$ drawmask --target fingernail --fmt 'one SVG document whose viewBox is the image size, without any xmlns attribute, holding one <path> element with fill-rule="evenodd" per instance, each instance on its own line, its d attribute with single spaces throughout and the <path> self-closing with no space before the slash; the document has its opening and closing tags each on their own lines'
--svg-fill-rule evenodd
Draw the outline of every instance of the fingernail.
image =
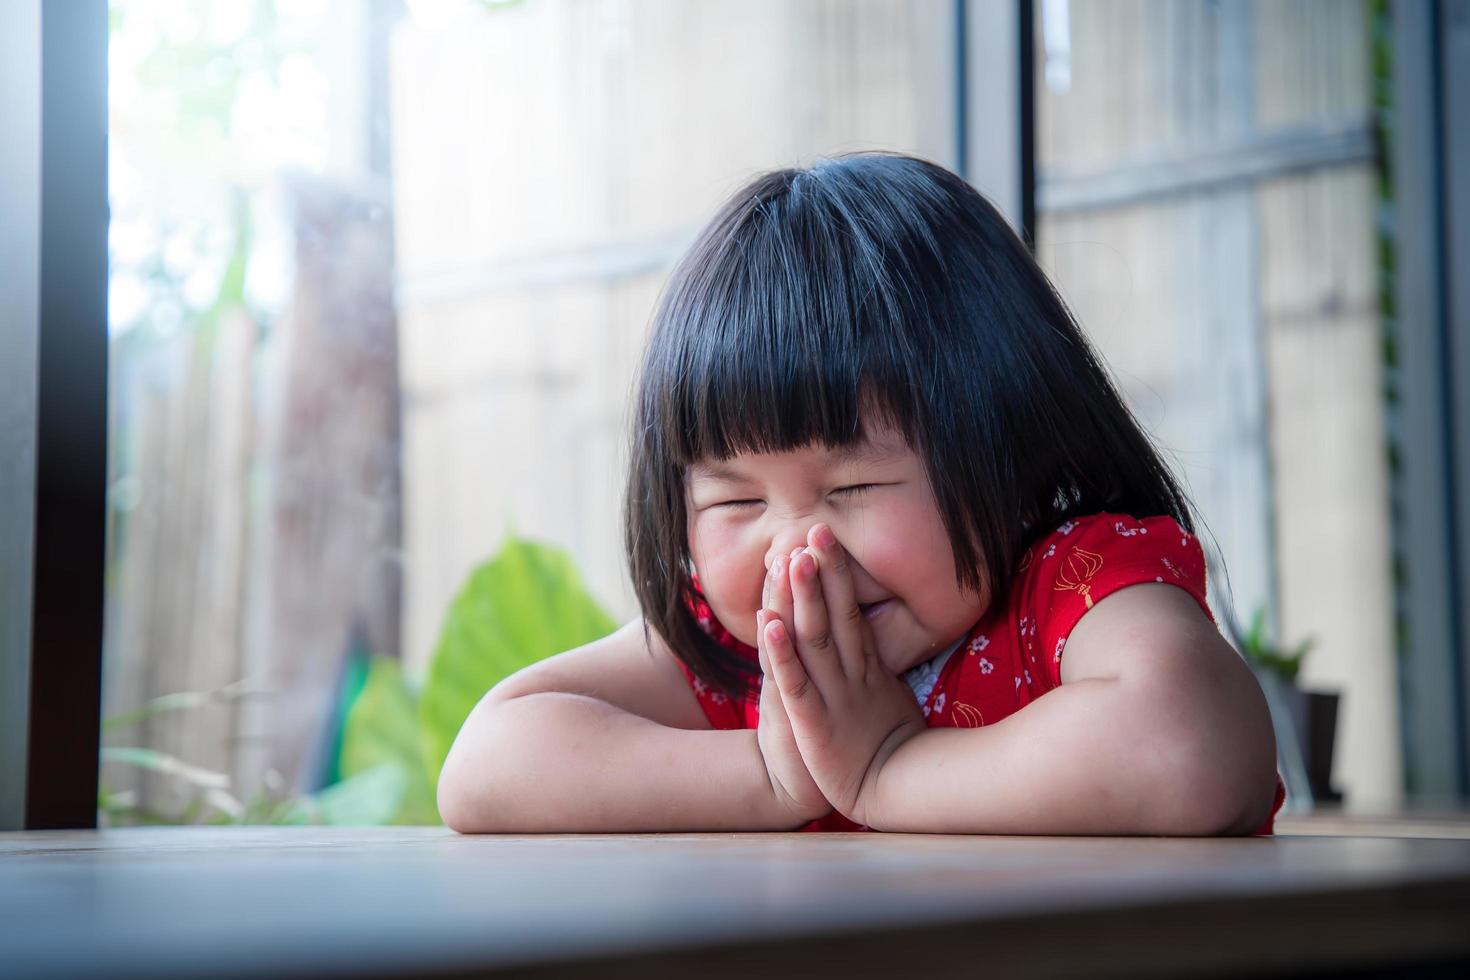
<svg viewBox="0 0 1470 980">
<path fill-rule="evenodd" d="M 815 535 L 816 543 L 823 548 L 832 548 L 836 543 L 835 536 L 828 525 L 820 525 Z"/>
<path fill-rule="evenodd" d="M 784 626 L 780 620 L 775 620 L 770 626 L 768 633 L 768 638 L 776 642 L 784 642 L 786 636 Z"/>
</svg>

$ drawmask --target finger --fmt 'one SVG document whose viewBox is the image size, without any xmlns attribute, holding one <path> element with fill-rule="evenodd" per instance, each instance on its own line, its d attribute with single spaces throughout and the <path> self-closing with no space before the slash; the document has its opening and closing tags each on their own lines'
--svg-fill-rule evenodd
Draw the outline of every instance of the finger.
<svg viewBox="0 0 1470 980">
<path fill-rule="evenodd" d="M 771 576 L 769 600 L 766 607 L 770 614 L 767 619 L 767 623 L 778 619 L 789 628 L 793 622 L 793 608 L 788 579 L 790 558 L 782 554 L 773 562 Z"/>
<path fill-rule="evenodd" d="M 766 624 L 771 621 L 769 611 L 762 609 L 757 614 L 757 646 L 758 658 L 762 674 L 762 683 L 759 712 L 762 723 L 784 724 L 789 727 L 781 697 L 772 669 L 766 648 L 765 631 Z"/>
<path fill-rule="evenodd" d="M 856 598 L 851 572 L 850 556 L 827 524 L 817 524 L 809 532 L 809 547 L 817 553 L 821 569 L 820 582 L 829 620 L 829 626 L 843 661 L 844 670 L 851 676 L 862 676 L 865 667 L 876 665 L 876 648 Z"/>
<path fill-rule="evenodd" d="M 798 718 L 810 718 L 812 714 L 824 708 L 820 692 L 809 676 L 796 652 L 789 633 L 781 620 L 772 618 L 767 622 L 764 633 L 770 666 L 788 716 Z"/>
<path fill-rule="evenodd" d="M 780 560 L 780 569 L 773 584 L 775 609 L 797 654 L 802 660 L 804 668 L 815 684 L 820 687 L 841 678 L 842 671 L 830 649 L 830 639 L 826 640 L 827 647 L 807 649 L 807 638 L 800 628 L 801 615 L 798 611 L 792 574 L 796 564 L 805 553 L 805 548 L 796 548 L 791 556 L 783 556 Z M 825 614 L 806 608 L 807 618 Z M 811 562 L 811 555 L 804 560 Z"/>
<path fill-rule="evenodd" d="M 828 677 L 840 677 L 846 669 L 835 646 L 828 622 L 828 612 L 822 589 L 817 558 L 805 549 L 792 560 L 789 572 L 793 596 L 794 620 L 792 627 L 796 635 L 796 646 L 809 673 L 815 677 L 819 686 L 824 685 Z"/>
<path fill-rule="evenodd" d="M 764 677 L 772 680 L 770 693 L 775 694 L 770 658 L 765 637 L 766 626 L 775 620 L 769 610 L 762 609 L 757 614 L 757 648 L 758 660 Z"/>
<path fill-rule="evenodd" d="M 756 647 L 758 655 L 758 662 L 764 675 L 768 671 L 764 639 L 764 629 L 766 618 L 766 610 L 762 608 L 756 612 Z"/>
</svg>

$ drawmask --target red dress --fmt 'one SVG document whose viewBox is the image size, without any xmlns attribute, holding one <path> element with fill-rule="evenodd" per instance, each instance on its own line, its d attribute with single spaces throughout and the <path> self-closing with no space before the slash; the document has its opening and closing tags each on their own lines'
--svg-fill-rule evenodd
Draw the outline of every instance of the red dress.
<svg viewBox="0 0 1470 980">
<path fill-rule="evenodd" d="M 1139 518 L 1104 512 L 1066 522 L 1030 547 L 1022 557 L 1007 605 L 989 611 L 953 649 L 903 675 L 918 697 L 928 726 L 973 728 L 996 722 L 1060 685 L 1061 664 L 1068 636 L 1080 617 L 1103 597 L 1126 586 L 1150 582 L 1170 583 L 1188 591 L 1214 623 L 1207 601 L 1204 557 L 1200 544 L 1170 516 Z M 714 729 L 752 729 L 758 726 L 759 675 L 745 701 L 737 702 L 697 678 L 682 662 L 681 666 Z M 730 636 L 702 601 L 694 603 L 699 623 L 721 644 L 758 663 L 757 650 Z M 800 828 L 805 831 L 870 830 L 836 812 Z M 1275 816 L 1285 800 L 1285 787 L 1278 774 L 1272 811 L 1255 835 L 1272 834 Z"/>
</svg>

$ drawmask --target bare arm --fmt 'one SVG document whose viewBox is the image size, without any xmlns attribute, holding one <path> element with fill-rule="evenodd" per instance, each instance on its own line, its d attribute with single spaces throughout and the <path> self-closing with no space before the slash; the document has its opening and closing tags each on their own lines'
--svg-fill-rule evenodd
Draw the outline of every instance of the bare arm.
<svg viewBox="0 0 1470 980">
<path fill-rule="evenodd" d="M 438 787 L 438 808 L 447 825 L 461 833 L 573 833 L 726 830 L 794 830 L 805 821 L 786 812 L 773 792 L 755 732 L 712 730 L 674 659 L 655 633 L 646 644 L 641 621 L 635 621 L 608 637 L 525 668 L 488 692 L 463 725 L 447 758 Z"/>
<path fill-rule="evenodd" d="M 1067 641 L 1063 685 L 995 724 L 976 729 L 930 728 L 899 745 L 877 776 L 876 829 L 909 832 L 1079 835 L 1128 834 L 1213 835 L 1251 832 L 1266 818 L 1275 786 L 1275 749 L 1269 715 L 1255 678 L 1185 592 L 1171 586 L 1139 585 L 1109 595 L 1083 617 Z"/>
</svg>

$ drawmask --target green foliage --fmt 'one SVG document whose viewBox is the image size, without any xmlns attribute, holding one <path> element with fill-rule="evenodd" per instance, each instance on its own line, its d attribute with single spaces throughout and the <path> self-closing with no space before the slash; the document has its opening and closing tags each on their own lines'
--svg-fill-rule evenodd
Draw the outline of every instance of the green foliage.
<svg viewBox="0 0 1470 980">
<path fill-rule="evenodd" d="M 616 624 L 585 591 L 573 563 L 563 551 L 511 537 L 493 559 L 475 569 L 452 605 L 426 676 L 420 707 L 420 733 L 431 784 L 436 784 L 443 762 L 457 732 L 483 694 L 504 677 L 547 656 L 590 642 L 612 631 Z"/>
<path fill-rule="evenodd" d="M 373 826 L 409 822 L 398 818 L 403 814 L 411 788 L 412 776 L 405 767 L 395 762 L 386 762 L 356 774 L 313 795 L 301 797 L 285 810 L 281 823 L 324 824 L 336 826 Z M 437 823 L 437 816 L 417 821 L 423 823 Z"/>
<path fill-rule="evenodd" d="M 449 609 L 421 696 L 403 675 L 397 659 L 371 656 L 365 681 L 349 670 L 343 700 L 351 705 L 343 725 L 340 754 L 335 769 L 345 778 L 311 795 L 292 796 L 261 789 L 246 803 L 232 796 L 229 775 L 211 771 L 152 749 L 111 745 L 102 749 L 103 761 L 140 767 L 178 779 L 194 792 L 181 814 L 159 814 L 136 805 L 130 794 L 114 792 L 101 780 L 97 804 L 102 825 L 155 824 L 328 824 L 333 825 L 436 824 L 435 785 L 450 745 L 473 706 L 497 681 L 542 658 L 602 637 L 617 625 L 586 592 L 570 558 L 559 549 L 510 537 L 497 555 L 474 570 Z M 112 732 L 167 711 L 189 710 L 251 694 L 240 682 L 213 692 L 171 694 L 151 701 L 140 710 L 103 720 L 104 731 Z"/>
<path fill-rule="evenodd" d="M 1294 682 L 1303 659 L 1315 643 L 1315 638 L 1309 638 L 1290 650 L 1277 647 L 1265 637 L 1265 610 L 1259 607 L 1253 615 L 1250 628 L 1241 639 L 1241 651 L 1248 661 L 1274 672 L 1287 682 Z"/>
<path fill-rule="evenodd" d="M 341 773 L 350 780 L 365 774 L 386 771 L 396 773 L 393 783 L 385 776 L 379 776 L 381 792 L 394 794 L 394 805 L 381 823 L 420 825 L 439 823 L 432 784 L 428 778 L 421 751 L 416 696 L 403 677 L 398 660 L 378 655 L 372 659 L 367 682 L 347 717 L 340 760 Z"/>
</svg>

